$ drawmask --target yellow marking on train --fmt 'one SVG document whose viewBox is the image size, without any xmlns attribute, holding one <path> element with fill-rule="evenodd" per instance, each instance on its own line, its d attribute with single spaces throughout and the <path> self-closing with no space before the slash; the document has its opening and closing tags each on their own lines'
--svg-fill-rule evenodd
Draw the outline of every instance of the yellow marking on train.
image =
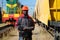
<svg viewBox="0 0 60 40">
<path fill-rule="evenodd" d="M 9 4 L 7 4 L 5 5 L 11 8 L 11 5 Z"/>
<path fill-rule="evenodd" d="M 17 4 L 11 5 L 12 4 L 7 4 L 5 5 L 11 8 L 13 8 L 17 6 Z"/>
<path fill-rule="evenodd" d="M 15 4 L 14 3 L 13 8 L 17 6 L 17 4 Z"/>
<path fill-rule="evenodd" d="M 14 17 L 19 17 L 19 14 L 14 14 Z"/>
<path fill-rule="evenodd" d="M 9 15 L 8 14 L 4 14 L 3 17 L 8 17 Z"/>
</svg>

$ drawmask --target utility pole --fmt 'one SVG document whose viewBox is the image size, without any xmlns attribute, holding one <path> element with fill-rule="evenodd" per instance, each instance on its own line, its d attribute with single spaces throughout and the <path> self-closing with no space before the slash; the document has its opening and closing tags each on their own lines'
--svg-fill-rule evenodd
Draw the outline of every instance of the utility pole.
<svg viewBox="0 0 60 40">
<path fill-rule="evenodd" d="M 1 8 L 1 15 L 3 12 L 3 0 L 1 0 L 1 5 L 2 3 Z"/>
</svg>

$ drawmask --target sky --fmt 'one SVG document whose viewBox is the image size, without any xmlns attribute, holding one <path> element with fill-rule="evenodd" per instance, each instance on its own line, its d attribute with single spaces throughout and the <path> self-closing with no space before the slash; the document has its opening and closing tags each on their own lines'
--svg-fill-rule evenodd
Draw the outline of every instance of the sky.
<svg viewBox="0 0 60 40">
<path fill-rule="evenodd" d="M 36 0 L 18 0 L 18 2 L 19 2 L 23 5 L 25 5 L 29 7 L 29 15 L 31 15 L 32 17 L 33 14 L 36 2 Z M 3 0 L 3 8 L 6 9 L 6 0 Z M 0 0 L 0 5 L 2 8 L 2 0 Z"/>
</svg>

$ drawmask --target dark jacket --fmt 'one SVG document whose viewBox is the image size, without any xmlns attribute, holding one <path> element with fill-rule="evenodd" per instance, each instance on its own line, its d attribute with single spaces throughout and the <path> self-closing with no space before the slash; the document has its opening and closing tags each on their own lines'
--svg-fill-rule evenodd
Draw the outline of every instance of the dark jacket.
<svg viewBox="0 0 60 40">
<path fill-rule="evenodd" d="M 25 17 L 23 14 L 18 20 L 18 30 L 23 31 L 23 28 L 26 27 L 33 27 L 33 29 L 30 30 L 33 30 L 34 29 L 34 25 L 35 27 L 33 19 L 29 16 Z"/>
<path fill-rule="evenodd" d="M 24 15 L 22 16 L 18 19 L 18 30 L 20 30 L 20 32 L 24 31 L 25 35 L 27 32 L 28 36 L 32 31 L 33 30 L 34 30 L 34 25 L 35 27 L 33 19 L 29 16 L 25 17 Z M 28 29 L 24 30 L 23 29 L 24 27 L 28 27 Z M 29 28 L 32 27 L 33 27 L 33 28 Z"/>
</svg>

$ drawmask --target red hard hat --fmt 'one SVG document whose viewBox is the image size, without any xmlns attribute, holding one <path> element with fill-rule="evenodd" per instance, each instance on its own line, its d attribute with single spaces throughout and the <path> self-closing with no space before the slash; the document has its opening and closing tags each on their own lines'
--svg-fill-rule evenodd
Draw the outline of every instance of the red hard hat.
<svg viewBox="0 0 60 40">
<path fill-rule="evenodd" d="M 23 10 L 28 10 L 28 7 L 27 6 L 23 6 L 22 9 Z"/>
</svg>

